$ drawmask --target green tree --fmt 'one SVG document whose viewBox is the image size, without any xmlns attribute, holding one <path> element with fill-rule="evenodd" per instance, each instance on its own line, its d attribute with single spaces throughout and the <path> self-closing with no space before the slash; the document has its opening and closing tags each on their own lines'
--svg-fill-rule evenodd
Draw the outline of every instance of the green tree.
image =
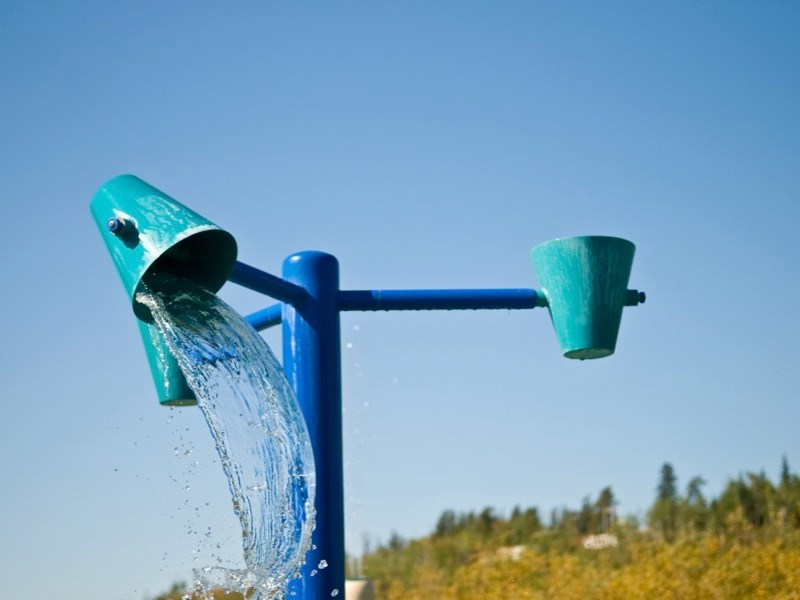
<svg viewBox="0 0 800 600">
<path fill-rule="evenodd" d="M 611 487 L 607 485 L 600 493 L 595 505 L 600 532 L 607 532 L 611 530 L 615 523 L 616 519 L 616 501 Z"/>
<path fill-rule="evenodd" d="M 777 517 L 778 525 L 781 530 L 785 530 L 787 527 L 800 528 L 800 479 L 796 474 L 792 474 L 789 465 L 786 455 L 784 455 L 782 460 L 780 482 L 776 491 L 777 511 L 778 509 Z"/>
<path fill-rule="evenodd" d="M 702 487 L 707 483 L 701 476 L 695 476 L 688 483 L 686 492 L 686 496 L 682 504 L 680 520 L 683 527 L 689 531 L 698 532 L 704 531 L 707 527 L 709 518 L 709 506 L 702 492 Z"/>
<path fill-rule="evenodd" d="M 596 530 L 597 520 L 597 514 L 594 507 L 591 502 L 589 496 L 585 496 L 582 502 L 581 508 L 577 515 L 577 530 L 580 535 L 584 535 L 592 533 Z"/>
<path fill-rule="evenodd" d="M 478 533 L 483 539 L 490 537 L 494 530 L 498 519 L 492 507 L 485 507 L 477 517 L 476 525 Z"/>
<path fill-rule="evenodd" d="M 661 468 L 660 479 L 657 489 L 657 500 L 677 500 L 677 478 L 675 474 L 674 469 L 670 463 L 664 463 Z"/>
<path fill-rule="evenodd" d="M 648 515 L 648 519 L 650 526 L 660 532 L 667 541 L 674 541 L 678 527 L 679 499 L 677 493 L 677 478 L 671 463 L 664 463 L 661 468 L 659 483 L 657 487 L 657 498 Z"/>
<path fill-rule="evenodd" d="M 392 531 L 388 544 L 388 549 L 395 551 L 400 550 L 406 547 L 407 543 L 405 539 L 396 532 Z"/>
<path fill-rule="evenodd" d="M 779 493 L 764 473 L 761 473 L 748 473 L 746 477 L 740 475 L 736 480 L 729 481 L 719 498 L 712 505 L 713 520 L 715 528 L 723 532 L 741 537 L 751 538 L 755 530 L 763 529 L 766 525 L 773 524 L 781 525 L 781 518 L 779 514 Z"/>
<path fill-rule="evenodd" d="M 780 484 L 779 484 L 781 488 L 787 487 L 790 483 L 791 479 L 791 473 L 787 457 L 785 453 L 782 458 L 781 471 L 780 480 Z"/>
<path fill-rule="evenodd" d="M 748 486 L 752 500 L 752 504 L 748 516 L 754 527 L 762 527 L 772 522 L 777 509 L 777 498 L 776 489 L 763 471 L 760 474 L 748 473 Z"/>
<path fill-rule="evenodd" d="M 529 507 L 523 511 L 519 506 L 516 506 L 512 512 L 508 525 L 508 534 L 506 540 L 507 545 L 515 545 L 529 543 L 535 534 L 542 530 L 542 524 L 537 507 Z"/>
<path fill-rule="evenodd" d="M 187 589 L 187 584 L 181 581 L 173 584 L 168 592 L 164 594 L 160 595 L 152 600 L 176 600 L 181 598 L 185 593 Z"/>
<path fill-rule="evenodd" d="M 434 535 L 438 537 L 443 537 L 451 535 L 457 530 L 458 526 L 456 514 L 453 510 L 445 510 L 441 515 L 437 522 Z"/>
</svg>

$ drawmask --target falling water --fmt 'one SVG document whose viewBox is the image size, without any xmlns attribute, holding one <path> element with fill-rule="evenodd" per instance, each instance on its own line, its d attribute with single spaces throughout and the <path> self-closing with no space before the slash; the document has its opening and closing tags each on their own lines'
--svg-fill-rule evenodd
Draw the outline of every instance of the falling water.
<svg viewBox="0 0 800 600">
<path fill-rule="evenodd" d="M 150 288 L 137 294 L 135 299 L 148 307 L 171 352 L 175 355 L 193 390 L 213 436 L 228 481 L 234 508 L 242 527 L 245 569 L 205 567 L 196 572 L 199 587 L 206 590 L 218 586 L 264 600 L 284 597 L 288 581 L 297 574 L 311 543 L 315 481 L 313 456 L 307 431 L 295 397 L 278 362 L 263 339 L 232 309 L 213 294 L 185 281 L 160 276 L 150 282 Z"/>
</svg>

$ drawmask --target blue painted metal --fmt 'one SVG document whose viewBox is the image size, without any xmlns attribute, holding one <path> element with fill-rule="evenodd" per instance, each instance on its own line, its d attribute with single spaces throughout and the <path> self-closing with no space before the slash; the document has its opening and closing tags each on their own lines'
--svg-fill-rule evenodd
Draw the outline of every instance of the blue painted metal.
<svg viewBox="0 0 800 600">
<path fill-rule="evenodd" d="M 333 255 L 307 250 L 290 256 L 283 262 L 283 275 L 286 280 L 305 289 L 308 295 L 300 303 L 283 305 L 283 356 L 285 373 L 296 392 L 311 439 L 316 467 L 316 526 L 313 537 L 315 548 L 308 552 L 300 580 L 293 583 L 290 589 L 306 600 L 321 600 L 344 594 L 345 555 L 344 550 L 344 484 L 343 473 L 340 322 L 337 301 L 339 282 L 338 262 Z M 317 569 L 323 559 L 328 568 Z M 318 569 L 312 577 L 311 571 Z"/>
<path fill-rule="evenodd" d="M 630 290 L 626 290 L 625 302 L 625 306 L 637 306 L 646 302 L 646 294 L 642 291 L 628 289 Z"/>
<path fill-rule="evenodd" d="M 429 290 L 343 290 L 339 292 L 337 303 L 338 311 L 436 310 L 522 309 L 527 309 L 546 306 L 546 297 L 531 288 L 486 290 L 477 289 Z M 263 330 L 281 323 L 281 305 L 274 305 L 246 316 L 245 320 L 258 331 Z M 267 294 L 262 286 L 255 290 Z M 232 276 L 231 282 L 240 283 Z M 253 290 L 256 286 L 246 286 Z"/>
<path fill-rule="evenodd" d="M 307 292 L 303 287 L 295 285 L 290 282 L 241 262 L 237 261 L 233 266 L 233 270 L 230 276 L 229 281 L 255 291 L 269 296 L 279 301 L 294 304 L 301 302 L 306 298 Z"/>
<path fill-rule="evenodd" d="M 113 234 L 119 234 L 122 230 L 125 224 L 123 220 L 119 218 L 111 218 L 107 223 L 107 227 L 109 231 Z"/>
<path fill-rule="evenodd" d="M 512 309 L 529 309 L 544 305 L 545 299 L 532 289 L 454 289 L 452 290 L 403 290 L 341 291 L 339 295 L 339 309 L 343 311 L 417 310 L 445 310 Z"/>
<path fill-rule="evenodd" d="M 259 332 L 279 324 L 282 322 L 282 318 L 283 304 L 276 304 L 246 316 L 244 320 Z"/>
</svg>

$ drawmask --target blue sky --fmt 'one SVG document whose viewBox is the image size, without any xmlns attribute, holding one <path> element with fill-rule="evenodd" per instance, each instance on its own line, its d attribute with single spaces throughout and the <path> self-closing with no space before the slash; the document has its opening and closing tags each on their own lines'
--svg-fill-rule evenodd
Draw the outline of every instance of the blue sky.
<svg viewBox="0 0 800 600">
<path fill-rule="evenodd" d="M 623 513 L 642 513 L 651 502 L 662 462 L 674 464 L 681 485 L 701 474 L 711 495 L 741 472 L 763 469 L 775 478 L 783 454 L 800 470 L 798 343 L 800 138 L 800 5 L 792 2 L 511 2 L 295 3 L 11 2 L 0 12 L 0 163 L 3 215 L 0 219 L 3 436 L 0 440 L 0 587 L 8 595 L 67 600 L 141 600 L 217 557 L 234 563 L 241 554 L 226 485 L 198 410 L 169 411 L 157 405 L 128 301 L 88 212 L 90 198 L 105 179 L 132 172 L 234 233 L 244 262 L 278 274 L 285 256 L 305 248 L 329 251 L 340 259 L 342 288 L 539 287 L 528 256 L 531 246 L 555 237 L 591 233 L 622 236 L 638 244 L 630 286 L 648 292 L 647 304 L 625 310 L 617 353 L 604 361 L 574 362 L 561 357 L 545 311 L 344 314 L 342 320 L 349 550 L 359 553 L 365 541 L 426 534 L 442 511 L 538 505 L 544 514 L 612 486 Z M 271 302 L 229 284 L 220 294 L 244 315 Z M 266 339 L 279 351 L 279 332 L 269 332 Z"/>
</svg>

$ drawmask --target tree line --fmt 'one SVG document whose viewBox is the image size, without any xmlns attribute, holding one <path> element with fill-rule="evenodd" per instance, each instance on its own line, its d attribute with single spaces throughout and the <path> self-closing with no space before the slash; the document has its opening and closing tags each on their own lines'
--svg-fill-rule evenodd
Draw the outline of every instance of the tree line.
<svg viewBox="0 0 800 600">
<path fill-rule="evenodd" d="M 691 477 L 681 494 L 676 473 L 671 463 L 664 463 L 660 469 L 654 502 L 646 512 L 645 523 L 636 514 L 620 518 L 617 511 L 618 503 L 611 486 L 604 487 L 594 500 L 589 496 L 584 497 L 578 509 L 553 509 L 546 524 L 536 506 L 515 506 L 507 518 L 489 506 L 478 512 L 459 512 L 449 509 L 442 512 L 430 536 L 437 540 L 460 537 L 483 543 L 491 542 L 497 545 L 517 545 L 539 540 L 546 534 L 567 537 L 616 532 L 621 529 L 640 530 L 644 524 L 648 532 L 667 541 L 673 541 L 681 535 L 704 533 L 723 535 L 744 535 L 750 532 L 767 532 L 776 533 L 800 529 L 800 476 L 790 470 L 787 458 L 783 457 L 778 482 L 772 482 L 765 472 L 748 472 L 728 481 L 717 498 L 707 498 L 702 491 L 707 482 L 700 476 Z M 393 534 L 383 549 L 398 550 L 409 543 L 397 534 Z"/>
<path fill-rule="evenodd" d="M 704 494 L 705 480 L 699 476 L 691 477 L 681 493 L 675 468 L 669 463 L 663 463 L 658 474 L 654 500 L 643 519 L 636 515 L 618 516 L 618 503 L 611 486 L 606 486 L 594 497 L 584 497 L 579 508 L 553 509 L 546 523 L 536 506 L 516 506 L 507 517 L 489 506 L 477 511 L 459 512 L 449 509 L 442 512 L 432 532 L 420 540 L 407 540 L 395 532 L 386 543 L 368 551 L 359 563 L 357 574 L 380 579 L 386 576 L 401 577 L 412 572 L 414 565 L 428 561 L 437 568 L 451 573 L 460 566 L 469 562 L 486 549 L 526 545 L 541 551 L 574 551 L 581 548 L 585 536 L 606 533 L 624 537 L 645 536 L 652 540 L 671 543 L 683 537 L 707 535 L 746 541 L 755 537 L 766 539 L 790 532 L 800 532 L 800 476 L 791 471 L 785 456 L 782 460 L 779 479 L 775 483 L 764 473 L 747 472 L 727 481 L 718 497 L 710 498 Z"/>
<path fill-rule="evenodd" d="M 682 535 L 708 532 L 725 536 L 745 536 L 759 534 L 776 534 L 800 530 L 800 477 L 791 471 L 786 456 L 782 459 L 779 480 L 774 484 L 763 471 L 758 473 L 749 472 L 727 482 L 719 496 L 708 501 L 701 491 L 706 481 L 697 475 L 688 481 L 684 495 L 679 494 L 676 474 L 671 464 L 665 463 L 661 468 L 656 498 L 648 513 L 648 526 L 667 541 L 672 541 Z"/>
</svg>

